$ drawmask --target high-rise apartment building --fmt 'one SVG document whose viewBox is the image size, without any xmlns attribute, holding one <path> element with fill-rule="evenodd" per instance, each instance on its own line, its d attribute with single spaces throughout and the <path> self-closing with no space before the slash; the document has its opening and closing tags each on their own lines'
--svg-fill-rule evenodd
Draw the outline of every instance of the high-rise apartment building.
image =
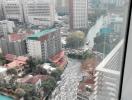
<svg viewBox="0 0 132 100">
<path fill-rule="evenodd" d="M 39 25 L 50 26 L 54 24 L 55 18 L 55 1 L 53 0 L 24 0 L 23 3 L 24 13 L 26 22 L 31 23 L 29 24 Z"/>
<path fill-rule="evenodd" d="M 15 25 L 13 21 L 3 20 L 4 21 L 0 21 L 0 36 L 4 35 L 5 36 L 6 34 L 6 37 L 8 33 L 12 33 L 13 31 L 13 27 L 14 29 Z"/>
<path fill-rule="evenodd" d="M 3 9 L 2 0 L 0 0 L 0 20 L 3 20 L 4 18 L 4 14 Z"/>
<path fill-rule="evenodd" d="M 54 1 L 56 2 L 56 9 L 57 13 L 64 14 L 68 14 L 69 12 L 69 0 L 58 0 Z"/>
<path fill-rule="evenodd" d="M 61 41 L 60 30 L 55 28 L 51 29 L 47 29 L 43 31 L 36 33 L 28 37 L 27 44 L 27 46 L 28 54 L 34 58 L 45 61 L 49 59 L 48 58 L 53 56 L 57 53 L 61 51 Z"/>
<path fill-rule="evenodd" d="M 73 29 L 87 29 L 88 21 L 88 0 L 69 0 L 69 7 L 70 21 L 70 28 Z"/>
<path fill-rule="evenodd" d="M 4 0 L 2 1 L 3 11 L 6 19 L 12 19 L 17 20 L 21 22 L 24 20 L 23 13 L 23 9 L 22 5 L 21 0 Z"/>
<path fill-rule="evenodd" d="M 111 4 L 117 6 L 115 7 L 120 7 L 124 5 L 126 0 L 101 0 L 102 3 L 107 4 Z"/>
<path fill-rule="evenodd" d="M 7 38 L 6 38 L 2 36 L 1 38 L 0 36 L 0 46 L 1 52 L 2 54 L 6 54 L 9 53 L 9 49 L 8 42 Z"/>
<path fill-rule="evenodd" d="M 96 71 L 95 78 L 96 76 L 95 81 L 95 86 L 94 90 L 95 100 L 118 100 L 119 87 L 120 83 L 120 77 L 122 57 L 123 51 L 123 46 L 124 40 L 121 40 L 117 46 L 110 52 L 112 53 L 109 53 L 103 61 L 97 66 Z"/>
</svg>

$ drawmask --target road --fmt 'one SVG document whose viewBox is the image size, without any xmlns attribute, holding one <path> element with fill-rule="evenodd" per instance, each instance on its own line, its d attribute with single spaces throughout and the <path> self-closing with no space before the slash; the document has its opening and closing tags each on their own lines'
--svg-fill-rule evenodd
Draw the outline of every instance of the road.
<svg viewBox="0 0 132 100">
<path fill-rule="evenodd" d="M 104 21 L 104 17 L 102 16 L 95 22 L 97 23 L 93 26 L 92 26 L 88 32 L 86 39 L 86 43 L 89 43 L 88 47 L 86 44 L 84 48 L 87 49 L 92 49 L 94 45 L 94 39 L 96 36 L 96 35 L 100 30 L 103 26 Z"/>
<path fill-rule="evenodd" d="M 61 77 L 62 78 L 61 81 L 60 81 L 58 86 L 53 92 L 50 100 L 77 100 L 77 91 L 79 83 L 82 77 L 82 74 L 80 68 L 81 63 L 79 61 L 75 60 L 69 59 L 69 63 L 67 67 Z"/>
</svg>

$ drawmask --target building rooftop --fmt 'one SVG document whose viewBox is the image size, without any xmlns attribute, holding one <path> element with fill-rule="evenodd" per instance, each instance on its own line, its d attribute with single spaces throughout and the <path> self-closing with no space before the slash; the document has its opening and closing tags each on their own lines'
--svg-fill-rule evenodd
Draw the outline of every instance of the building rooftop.
<svg viewBox="0 0 132 100">
<path fill-rule="evenodd" d="M 51 28 L 53 29 L 47 29 L 40 32 L 38 32 L 28 37 L 28 39 L 36 40 L 41 37 L 48 34 L 49 33 L 51 33 L 57 30 L 56 28 Z"/>
<path fill-rule="evenodd" d="M 13 33 L 9 35 L 7 36 L 9 36 L 9 40 L 13 42 L 14 41 L 22 40 L 28 36 L 29 36 L 33 33 L 31 32 L 26 32 L 24 33 Z"/>
<path fill-rule="evenodd" d="M 13 61 L 7 64 L 5 64 L 5 67 L 9 69 L 12 68 L 16 68 L 17 67 L 18 68 L 26 64 L 28 59 L 28 57 L 20 56 L 14 59 L 13 60 Z"/>
<path fill-rule="evenodd" d="M 47 75 L 37 75 L 35 76 L 29 75 L 27 76 L 26 76 L 17 80 L 17 82 L 22 83 L 26 83 L 35 84 L 40 80 L 45 81 L 50 77 Z"/>
<path fill-rule="evenodd" d="M 7 71 L 7 68 L 2 68 L 4 67 L 0 66 L 0 73 L 3 72 Z"/>
<path fill-rule="evenodd" d="M 118 75 L 120 74 L 122 58 L 123 54 L 122 56 L 123 52 L 123 47 L 122 49 L 124 41 L 125 40 L 121 40 L 117 45 L 105 58 L 97 67 L 96 70 L 99 71 L 110 73 Z"/>
<path fill-rule="evenodd" d="M 12 60 L 16 59 L 16 55 L 10 54 L 6 54 L 5 57 L 5 59 L 9 61 L 14 61 Z"/>
</svg>

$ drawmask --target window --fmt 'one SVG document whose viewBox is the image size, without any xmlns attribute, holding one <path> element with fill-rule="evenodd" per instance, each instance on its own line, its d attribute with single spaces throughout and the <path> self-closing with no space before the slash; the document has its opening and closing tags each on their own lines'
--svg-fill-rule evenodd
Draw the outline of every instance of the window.
<svg viewBox="0 0 132 100">
<path fill-rule="evenodd" d="M 127 68 L 124 70 L 123 64 L 125 56 L 125 47 L 127 43 L 126 39 L 128 35 L 128 31 L 129 26 L 127 24 L 129 23 L 128 18 L 130 6 L 130 0 L 0 0 L 0 31 L 0 75 L 4 76 L 0 78 L 0 98 L 9 98 L 9 100 L 15 100 L 14 97 L 17 99 L 32 100 L 38 100 L 42 99 L 51 100 L 118 100 L 122 85 L 120 80 L 121 80 L 123 76 L 122 72 L 126 72 Z M 125 81 L 128 78 L 124 74 L 124 83 L 123 89 L 127 88 Z M 21 74 L 18 70 L 22 67 L 23 67 Z M 122 95 L 123 100 L 128 100 L 123 96 L 127 94 L 125 94 Z M 9 95 L 8 97 L 1 94 L 5 94 Z M 37 87 L 39 82 L 39 88 Z"/>
</svg>

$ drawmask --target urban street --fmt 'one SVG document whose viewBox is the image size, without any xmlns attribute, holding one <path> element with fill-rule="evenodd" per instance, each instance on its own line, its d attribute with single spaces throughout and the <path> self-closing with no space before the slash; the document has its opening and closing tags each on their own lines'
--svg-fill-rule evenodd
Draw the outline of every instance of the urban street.
<svg viewBox="0 0 132 100">
<path fill-rule="evenodd" d="M 60 82 L 58 83 L 58 87 L 56 87 L 56 88 L 52 94 L 51 100 L 76 100 L 77 98 L 77 91 L 79 83 L 82 77 L 82 75 L 80 67 L 81 63 L 77 60 L 69 59 L 69 63 L 68 63 L 67 67 L 61 77 L 62 78 Z"/>
</svg>

